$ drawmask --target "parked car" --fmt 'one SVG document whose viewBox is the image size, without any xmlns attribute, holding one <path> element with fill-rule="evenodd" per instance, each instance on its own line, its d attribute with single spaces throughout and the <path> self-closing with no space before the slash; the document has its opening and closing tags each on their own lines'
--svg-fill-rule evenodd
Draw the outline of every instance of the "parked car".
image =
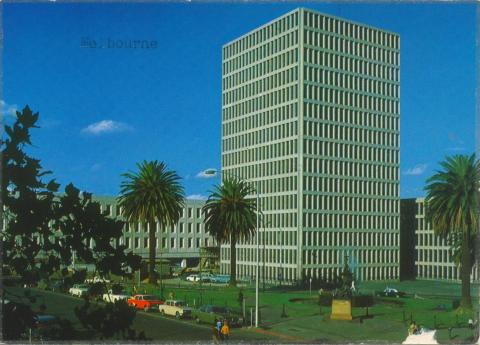
<svg viewBox="0 0 480 345">
<path fill-rule="evenodd" d="M 192 309 L 185 305 L 185 302 L 181 300 L 166 300 L 165 303 L 159 306 L 159 311 L 162 315 L 166 315 L 175 316 L 177 319 L 182 318 L 186 318 L 191 317 L 192 313 Z"/>
<path fill-rule="evenodd" d="M 228 284 L 230 281 L 230 276 L 228 275 L 215 275 L 211 278 L 211 282 L 215 283 Z"/>
<path fill-rule="evenodd" d="M 72 296 L 83 297 L 88 295 L 89 287 L 88 285 L 84 284 L 75 284 L 68 291 Z"/>
<path fill-rule="evenodd" d="M 37 340 L 44 341 L 49 340 L 49 333 L 52 327 L 55 327 L 57 324 L 57 318 L 52 315 L 35 315 L 34 318 L 34 323 L 30 333 L 31 337 L 31 340 Z"/>
<path fill-rule="evenodd" d="M 188 281 L 193 282 L 198 282 L 200 279 L 199 275 L 197 274 L 192 274 L 186 277 L 187 282 Z"/>
<path fill-rule="evenodd" d="M 111 289 L 106 293 L 104 295 L 103 293 L 102 300 L 108 303 L 114 303 L 119 300 L 121 300 L 128 301 L 128 300 L 131 296 L 127 294 L 128 293 L 122 291 L 118 293 L 113 293 Z"/>
<path fill-rule="evenodd" d="M 127 302 L 129 306 L 134 307 L 138 309 L 144 310 L 146 312 L 157 309 L 159 305 L 163 305 L 164 301 L 153 295 L 134 295 L 134 296 L 128 299 Z"/>
<path fill-rule="evenodd" d="M 406 295 L 406 293 L 404 292 L 398 291 L 398 290 L 394 288 L 390 288 L 388 287 L 383 291 L 383 295 L 387 297 L 402 297 Z"/>
<path fill-rule="evenodd" d="M 211 305 L 204 305 L 197 309 L 192 312 L 193 318 L 197 323 L 202 323 L 213 324 L 215 320 L 227 320 L 230 327 L 242 327 L 244 321 L 241 315 L 234 313 L 230 308 Z"/>
<path fill-rule="evenodd" d="M 208 272 L 203 273 L 199 274 L 199 280 L 202 282 L 211 282 L 214 277 L 214 275 Z"/>
</svg>

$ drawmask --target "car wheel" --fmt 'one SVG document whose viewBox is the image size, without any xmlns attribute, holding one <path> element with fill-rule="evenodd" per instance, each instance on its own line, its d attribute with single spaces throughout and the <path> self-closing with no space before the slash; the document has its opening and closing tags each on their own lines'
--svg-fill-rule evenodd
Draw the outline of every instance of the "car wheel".
<svg viewBox="0 0 480 345">
<path fill-rule="evenodd" d="M 177 311 L 175 315 L 176 319 L 180 319 L 180 313 Z"/>
</svg>

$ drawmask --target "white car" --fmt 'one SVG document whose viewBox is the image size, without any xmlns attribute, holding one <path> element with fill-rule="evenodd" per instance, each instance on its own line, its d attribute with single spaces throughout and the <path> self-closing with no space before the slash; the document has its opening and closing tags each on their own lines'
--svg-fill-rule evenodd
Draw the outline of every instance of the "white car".
<svg viewBox="0 0 480 345">
<path fill-rule="evenodd" d="M 199 275 L 195 274 L 193 274 L 188 276 L 187 276 L 186 280 L 189 281 L 194 282 L 198 282 L 200 279 Z"/>
<path fill-rule="evenodd" d="M 74 285 L 69 290 L 69 294 L 71 294 L 73 296 L 82 297 L 87 295 L 88 293 L 89 288 L 88 285 L 82 284 L 76 284 Z"/>
<path fill-rule="evenodd" d="M 192 309 L 186 306 L 184 301 L 180 300 L 166 300 L 164 304 L 159 305 L 159 311 L 162 315 L 166 315 L 175 316 L 177 319 L 182 318 L 191 317 L 192 313 Z"/>
<path fill-rule="evenodd" d="M 127 301 L 130 297 L 131 296 L 123 292 L 114 294 L 113 292 L 112 294 L 112 290 L 108 290 L 108 292 L 102 295 L 103 302 L 104 301 L 108 303 L 114 303 L 119 300 L 123 300 Z"/>
</svg>

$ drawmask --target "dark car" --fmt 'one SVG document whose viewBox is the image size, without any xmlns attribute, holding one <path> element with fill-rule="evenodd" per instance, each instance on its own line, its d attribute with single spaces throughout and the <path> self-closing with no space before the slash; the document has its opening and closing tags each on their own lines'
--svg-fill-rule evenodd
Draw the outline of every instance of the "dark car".
<svg viewBox="0 0 480 345">
<path fill-rule="evenodd" d="M 199 308 L 194 310 L 192 314 L 194 320 L 198 323 L 203 322 L 201 323 L 213 324 L 215 320 L 227 320 L 230 327 L 242 327 L 244 321 L 241 315 L 237 314 L 229 308 L 225 307 L 210 305 L 204 305 Z"/>
<path fill-rule="evenodd" d="M 34 318 L 34 324 L 29 335 L 30 335 L 32 340 L 38 340 L 43 341 L 52 339 L 51 333 L 53 328 L 57 326 L 57 318 L 52 315 L 36 315 Z"/>
</svg>

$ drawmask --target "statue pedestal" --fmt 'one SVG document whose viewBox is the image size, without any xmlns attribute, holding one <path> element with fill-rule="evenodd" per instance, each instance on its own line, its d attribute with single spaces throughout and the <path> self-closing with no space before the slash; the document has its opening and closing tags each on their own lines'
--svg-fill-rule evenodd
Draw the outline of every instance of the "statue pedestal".
<svg viewBox="0 0 480 345">
<path fill-rule="evenodd" d="M 333 299 L 332 304 L 332 308 L 331 317 L 329 317 L 333 320 L 352 320 L 352 305 L 351 300 L 347 300 Z"/>
</svg>

